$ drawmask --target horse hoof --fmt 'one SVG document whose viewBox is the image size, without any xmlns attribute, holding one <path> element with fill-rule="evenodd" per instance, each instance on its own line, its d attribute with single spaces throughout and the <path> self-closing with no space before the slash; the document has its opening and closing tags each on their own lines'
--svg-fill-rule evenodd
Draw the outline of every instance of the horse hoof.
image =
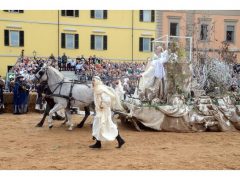
<svg viewBox="0 0 240 180">
<path fill-rule="evenodd" d="M 68 131 L 72 131 L 73 129 L 74 128 L 70 127 L 69 126 Z"/>
<path fill-rule="evenodd" d="M 49 129 L 52 129 L 53 125 L 51 125 L 50 124 Z"/>
<path fill-rule="evenodd" d="M 78 128 L 82 128 L 83 127 L 83 123 L 82 125 L 81 123 L 77 125 Z"/>
<path fill-rule="evenodd" d="M 34 127 L 42 127 L 44 125 L 40 124 L 38 124 Z"/>
</svg>

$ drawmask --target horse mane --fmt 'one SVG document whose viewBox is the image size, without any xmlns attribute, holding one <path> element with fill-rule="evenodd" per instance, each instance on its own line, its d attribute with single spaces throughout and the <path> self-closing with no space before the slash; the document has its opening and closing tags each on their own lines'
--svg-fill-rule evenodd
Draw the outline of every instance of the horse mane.
<svg viewBox="0 0 240 180">
<path fill-rule="evenodd" d="M 52 70 L 54 73 L 54 75 L 55 73 L 57 77 L 58 75 L 62 80 L 64 77 L 62 73 L 61 73 L 55 68 L 51 66 L 48 66 L 48 68 Z"/>
</svg>

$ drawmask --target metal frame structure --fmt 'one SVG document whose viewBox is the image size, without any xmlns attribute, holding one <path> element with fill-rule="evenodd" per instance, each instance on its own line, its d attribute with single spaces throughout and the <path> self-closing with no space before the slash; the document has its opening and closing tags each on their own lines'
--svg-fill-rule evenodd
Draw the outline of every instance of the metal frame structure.
<svg viewBox="0 0 240 180">
<path fill-rule="evenodd" d="M 168 48 L 169 42 L 173 41 L 171 39 L 171 38 L 176 39 L 182 39 L 189 40 L 189 60 L 191 63 L 192 59 L 192 37 L 182 36 L 173 36 L 165 35 L 156 39 L 151 42 L 152 44 L 153 50 L 154 48 L 156 43 L 165 43 L 167 48 Z"/>
</svg>

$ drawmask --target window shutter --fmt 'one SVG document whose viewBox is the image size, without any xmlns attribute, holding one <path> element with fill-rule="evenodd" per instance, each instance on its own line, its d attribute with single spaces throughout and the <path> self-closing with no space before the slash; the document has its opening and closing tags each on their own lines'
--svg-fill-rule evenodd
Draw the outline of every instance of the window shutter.
<svg viewBox="0 0 240 180">
<path fill-rule="evenodd" d="M 91 35 L 91 42 L 90 40 L 91 44 L 91 49 L 95 49 L 95 36 L 93 35 Z"/>
<path fill-rule="evenodd" d="M 22 47 L 24 46 L 24 31 L 19 31 L 20 34 L 19 39 L 20 37 L 19 42 L 19 46 Z"/>
<path fill-rule="evenodd" d="M 104 10 L 103 13 L 103 18 L 106 19 L 107 19 L 107 10 Z"/>
<path fill-rule="evenodd" d="M 154 22 L 155 20 L 155 11 L 153 10 L 151 10 L 151 22 Z"/>
<path fill-rule="evenodd" d="M 79 17 L 79 10 L 75 10 L 75 17 Z"/>
<path fill-rule="evenodd" d="M 94 14 L 94 10 L 91 10 L 90 15 L 91 13 L 90 17 L 91 15 L 91 18 L 95 18 Z"/>
<path fill-rule="evenodd" d="M 65 10 L 61 10 L 61 16 L 66 16 L 66 11 Z"/>
<path fill-rule="evenodd" d="M 61 33 L 61 48 L 65 48 L 65 33 Z"/>
<path fill-rule="evenodd" d="M 143 10 L 140 10 L 139 13 L 140 16 L 139 17 L 140 22 L 144 21 L 143 20 Z"/>
<path fill-rule="evenodd" d="M 152 40 L 153 42 L 154 38 L 151 38 L 150 47 L 151 45 L 151 53 L 153 50 L 153 45 Z"/>
<path fill-rule="evenodd" d="M 5 46 L 9 46 L 9 30 L 4 30 L 4 44 Z"/>
<path fill-rule="evenodd" d="M 24 10 L 19 10 L 19 13 L 24 13 Z"/>
<path fill-rule="evenodd" d="M 75 49 L 78 49 L 79 47 L 79 35 L 77 34 L 75 34 Z"/>
<path fill-rule="evenodd" d="M 105 36 L 107 35 L 103 36 L 103 49 L 106 50 L 107 50 L 107 36 Z"/>
<path fill-rule="evenodd" d="M 139 51 L 143 51 L 143 38 L 141 36 L 139 39 Z"/>
</svg>

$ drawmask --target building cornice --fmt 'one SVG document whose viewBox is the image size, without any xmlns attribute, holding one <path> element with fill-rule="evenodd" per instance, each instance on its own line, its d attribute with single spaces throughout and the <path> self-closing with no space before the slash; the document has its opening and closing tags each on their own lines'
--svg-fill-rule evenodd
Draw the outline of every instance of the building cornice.
<svg viewBox="0 0 240 180">
<path fill-rule="evenodd" d="M 124 26 L 116 26 L 100 25 L 87 24 L 83 24 L 69 23 L 61 22 L 60 24 L 59 22 L 60 27 L 62 25 L 70 26 L 87 27 L 101 28 L 105 28 L 122 29 L 132 29 L 132 27 Z M 9 22 L 25 23 L 42 24 L 54 25 L 58 25 L 59 24 L 56 22 L 40 21 L 24 20 L 17 20 L 2 18 L 0 18 L 0 21 Z M 141 30 L 152 31 L 156 31 L 155 27 L 154 29 L 146 28 L 142 28 L 134 27 L 133 30 Z"/>
</svg>

